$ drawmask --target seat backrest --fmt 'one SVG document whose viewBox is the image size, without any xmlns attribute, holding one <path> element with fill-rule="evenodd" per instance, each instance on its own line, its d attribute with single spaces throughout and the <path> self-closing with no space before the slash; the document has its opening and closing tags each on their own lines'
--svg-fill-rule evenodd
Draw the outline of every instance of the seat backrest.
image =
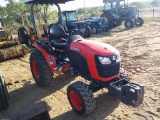
<svg viewBox="0 0 160 120">
<path fill-rule="evenodd" d="M 49 34 L 49 41 L 52 40 L 62 38 L 64 36 L 65 32 L 63 28 L 60 24 L 51 24 L 49 27 L 48 36 Z"/>
</svg>

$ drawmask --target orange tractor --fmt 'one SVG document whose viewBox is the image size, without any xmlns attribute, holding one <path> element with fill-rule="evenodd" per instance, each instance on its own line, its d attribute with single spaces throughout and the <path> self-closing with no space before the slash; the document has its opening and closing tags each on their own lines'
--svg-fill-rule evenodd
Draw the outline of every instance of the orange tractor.
<svg viewBox="0 0 160 120">
<path fill-rule="evenodd" d="M 82 81 L 78 81 L 73 83 L 68 86 L 67 91 L 68 100 L 72 107 L 75 112 L 81 115 L 87 114 L 91 112 L 95 109 L 95 100 L 93 94 L 95 92 L 102 89 L 102 88 L 106 88 L 119 99 L 123 103 L 134 107 L 138 106 L 142 103 L 144 94 L 144 86 L 131 82 L 126 72 L 120 68 L 120 55 L 119 51 L 115 48 L 108 44 L 94 41 L 90 40 L 86 40 L 79 35 L 75 35 L 69 36 L 60 24 L 59 24 L 62 19 L 59 16 L 59 20 L 56 24 L 52 24 L 47 28 L 43 27 L 44 29 L 45 36 L 47 36 L 46 40 L 42 41 L 37 38 L 34 45 L 33 45 L 36 49 L 36 51 L 32 52 L 30 56 L 30 65 L 32 74 L 35 81 L 39 86 L 45 86 L 49 85 L 52 79 L 54 74 L 60 75 L 63 74 L 69 74 L 77 76 L 81 76 L 90 82 L 90 84 L 83 83 Z M 34 18 L 34 5 L 39 4 L 55 4 L 58 8 L 60 14 L 61 12 L 60 8 L 58 4 L 67 2 L 72 0 L 25 0 L 26 3 L 31 4 L 31 13 L 32 21 L 34 28 L 34 32 L 37 33 L 36 24 Z"/>
</svg>

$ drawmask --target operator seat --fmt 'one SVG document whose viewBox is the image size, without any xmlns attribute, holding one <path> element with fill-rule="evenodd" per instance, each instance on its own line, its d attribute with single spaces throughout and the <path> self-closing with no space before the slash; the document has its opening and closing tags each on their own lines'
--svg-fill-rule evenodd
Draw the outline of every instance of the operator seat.
<svg viewBox="0 0 160 120">
<path fill-rule="evenodd" d="M 51 46 L 52 46 L 59 49 L 65 49 L 66 47 L 66 40 L 64 39 L 65 37 L 65 32 L 61 25 L 59 24 L 51 24 L 49 27 L 49 32 L 48 30 L 49 38 L 49 42 L 51 42 Z"/>
</svg>

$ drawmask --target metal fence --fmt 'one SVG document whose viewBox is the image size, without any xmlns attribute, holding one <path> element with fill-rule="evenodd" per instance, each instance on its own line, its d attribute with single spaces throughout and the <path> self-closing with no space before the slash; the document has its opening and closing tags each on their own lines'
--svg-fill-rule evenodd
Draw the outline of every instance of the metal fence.
<svg viewBox="0 0 160 120">
<path fill-rule="evenodd" d="M 152 9 L 154 8 L 150 9 L 147 9 L 139 10 L 139 16 L 144 17 L 160 17 L 160 9 L 158 8 L 154 9 L 156 8 Z"/>
</svg>

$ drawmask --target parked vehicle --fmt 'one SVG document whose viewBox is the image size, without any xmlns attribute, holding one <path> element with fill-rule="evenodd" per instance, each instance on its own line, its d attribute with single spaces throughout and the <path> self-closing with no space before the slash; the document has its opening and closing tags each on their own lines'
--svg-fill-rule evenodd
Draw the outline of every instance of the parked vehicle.
<svg viewBox="0 0 160 120">
<path fill-rule="evenodd" d="M 69 33 L 70 35 L 77 34 L 78 34 L 84 37 L 90 37 L 92 33 L 91 29 L 88 25 L 86 21 L 78 21 L 78 20 L 77 16 L 76 11 L 72 10 L 73 11 L 65 11 L 61 12 L 62 21 L 61 25 L 64 26 Z"/>
<path fill-rule="evenodd" d="M 101 29 L 106 32 L 108 32 L 109 28 L 108 27 L 108 23 L 107 19 L 103 18 L 99 18 L 91 17 L 93 18 L 84 19 L 87 23 L 88 25 L 91 29 L 93 34 L 97 34 L 99 31 Z"/>
<path fill-rule="evenodd" d="M 18 37 L 21 44 L 25 44 L 31 47 L 32 47 L 32 45 L 35 41 L 36 38 L 35 37 L 36 35 L 34 35 L 37 34 L 37 37 L 39 40 L 45 40 L 47 36 L 44 35 L 44 31 L 43 27 L 49 28 L 48 27 L 50 24 L 45 23 L 45 21 L 42 15 L 41 10 L 35 10 L 33 11 L 35 18 L 35 20 L 37 24 L 36 28 L 37 30 L 36 34 L 34 31 L 34 29 L 33 24 L 31 22 L 30 11 L 24 11 L 21 13 L 22 23 L 22 28 L 21 26 L 18 30 Z"/>
<path fill-rule="evenodd" d="M 127 74 L 124 70 L 120 68 L 120 55 L 119 51 L 110 45 L 105 43 L 98 42 L 90 40 L 86 40 L 79 35 L 67 35 L 63 28 L 60 24 L 56 23 L 57 24 L 51 24 L 47 32 L 46 29 L 44 34 L 48 36 L 46 41 L 40 41 L 37 39 L 34 47 L 38 49 L 32 52 L 30 56 L 30 65 L 32 74 L 35 81 L 37 85 L 42 86 L 49 85 L 52 79 L 54 74 L 60 75 L 63 74 L 80 75 L 85 79 L 90 81 L 90 84 L 83 83 L 82 81 L 78 81 L 73 83 L 68 86 L 67 91 L 68 100 L 72 107 L 75 112 L 81 115 L 87 114 L 91 112 L 95 109 L 95 101 L 93 93 L 103 88 L 107 88 L 107 89 L 124 103 L 128 105 L 136 107 L 142 103 L 144 94 L 144 89 L 141 85 L 134 83 L 130 82 L 130 80 Z M 58 4 L 67 2 L 72 0 L 51 0 L 53 1 L 48 0 L 44 1 L 40 0 L 25 0 L 26 3 L 31 4 L 31 11 L 35 10 L 34 9 L 34 5 L 41 4 L 55 4 L 58 8 L 60 14 L 60 8 Z M 32 18 L 34 26 L 36 26 L 34 21 L 33 12 L 32 13 Z"/>
<path fill-rule="evenodd" d="M 125 27 L 128 28 L 132 28 L 136 25 L 137 26 L 142 26 L 144 22 L 142 18 L 140 16 L 139 18 L 138 10 L 136 6 L 130 7 L 127 6 L 125 2 L 125 0 L 105 0 L 103 1 L 104 3 L 104 10 L 102 15 L 100 16 L 102 17 L 106 17 L 108 20 L 109 28 L 112 29 L 114 27 L 118 26 L 122 24 L 122 21 L 125 21 Z"/>
<path fill-rule="evenodd" d="M 22 44 L 18 44 L 18 42 L 13 38 L 12 31 L 6 28 L 5 27 L 3 23 L 2 19 L 0 19 L 0 62 L 2 62 L 10 58 L 13 58 L 19 56 L 23 56 L 27 54 L 28 52 L 28 47 L 27 49 L 26 45 Z"/>
</svg>

